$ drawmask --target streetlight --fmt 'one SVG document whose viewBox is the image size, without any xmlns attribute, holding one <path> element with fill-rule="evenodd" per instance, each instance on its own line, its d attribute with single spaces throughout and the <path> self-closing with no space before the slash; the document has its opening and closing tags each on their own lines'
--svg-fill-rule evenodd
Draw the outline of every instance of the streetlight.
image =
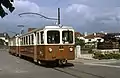
<svg viewBox="0 0 120 78">
<path fill-rule="evenodd" d="M 21 27 L 20 34 L 23 34 L 24 32 L 24 28 L 23 30 L 24 25 L 17 25 L 17 27 Z"/>
</svg>

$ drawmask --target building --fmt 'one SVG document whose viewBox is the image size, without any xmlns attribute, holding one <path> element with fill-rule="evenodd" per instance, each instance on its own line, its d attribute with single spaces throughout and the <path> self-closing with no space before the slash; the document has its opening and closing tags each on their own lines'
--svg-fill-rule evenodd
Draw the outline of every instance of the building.
<svg viewBox="0 0 120 78">
<path fill-rule="evenodd" d="M 94 34 L 90 34 L 84 37 L 85 39 L 85 43 L 98 42 L 104 42 L 104 38 L 103 40 L 104 34 L 102 33 L 92 33 Z"/>
<path fill-rule="evenodd" d="M 103 42 L 104 41 L 103 37 L 106 35 L 102 33 L 95 33 L 83 35 L 81 33 L 77 32 L 75 32 L 75 37 L 79 39 L 81 39 L 85 41 L 85 43 L 98 42 Z"/>
<path fill-rule="evenodd" d="M 83 34 L 82 34 L 79 32 L 75 32 L 75 38 L 81 39 L 84 40 L 85 39 Z"/>
<path fill-rule="evenodd" d="M 9 36 L 7 33 L 0 33 L 0 39 L 3 40 L 4 40 L 4 45 L 7 45 L 8 42 L 10 37 Z"/>
<path fill-rule="evenodd" d="M 120 39 L 120 33 L 108 33 L 102 38 L 104 38 L 104 42 L 99 42 L 98 45 L 98 49 L 119 49 Z"/>
</svg>

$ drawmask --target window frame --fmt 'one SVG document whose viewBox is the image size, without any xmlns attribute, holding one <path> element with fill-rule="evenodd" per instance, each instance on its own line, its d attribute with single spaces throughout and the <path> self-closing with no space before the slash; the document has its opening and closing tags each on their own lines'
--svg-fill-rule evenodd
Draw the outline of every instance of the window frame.
<svg viewBox="0 0 120 78">
<path fill-rule="evenodd" d="M 47 36 L 46 34 L 47 40 L 47 44 L 60 44 L 61 40 L 60 41 L 60 36 L 61 32 L 58 30 L 47 30 Z M 48 32 L 58 32 L 59 38 L 59 42 L 52 43 L 48 43 Z M 55 36 L 55 38 L 56 38 L 56 37 Z"/>
<path fill-rule="evenodd" d="M 74 42 L 74 31 L 70 30 L 62 30 L 62 40 L 61 40 L 63 44 L 73 44 Z M 67 35 L 68 33 L 70 37 L 70 32 L 72 32 L 72 42 L 68 41 L 71 39 L 68 40 L 67 38 L 67 41 L 69 43 L 65 43 L 66 41 L 63 41 L 63 36 L 64 38 L 63 33 L 63 32 L 67 32 Z M 69 37 L 68 36 L 68 38 L 69 38 Z"/>
<path fill-rule="evenodd" d="M 31 45 L 34 45 L 34 34 L 32 32 L 31 37 Z M 33 38 L 32 39 L 32 37 L 33 37 Z"/>
<path fill-rule="evenodd" d="M 40 44 L 40 32 L 38 32 L 40 31 L 36 32 L 36 43 L 39 44 Z"/>
<path fill-rule="evenodd" d="M 44 31 L 40 31 L 40 44 L 44 44 L 45 42 L 45 34 L 44 36 L 45 32 Z"/>
</svg>

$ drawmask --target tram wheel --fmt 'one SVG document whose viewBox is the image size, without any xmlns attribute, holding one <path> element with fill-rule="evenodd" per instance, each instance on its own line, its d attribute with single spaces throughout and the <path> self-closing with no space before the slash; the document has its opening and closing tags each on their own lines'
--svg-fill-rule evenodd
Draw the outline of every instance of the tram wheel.
<svg viewBox="0 0 120 78">
<path fill-rule="evenodd" d="M 60 66 L 65 65 L 67 62 L 67 60 L 63 59 L 65 60 L 58 60 L 59 67 Z"/>
<path fill-rule="evenodd" d="M 22 55 L 20 54 L 17 56 L 20 58 L 22 58 Z"/>
<path fill-rule="evenodd" d="M 15 53 L 15 56 L 18 57 L 18 55 L 19 54 Z"/>
<path fill-rule="evenodd" d="M 39 65 L 38 59 L 37 62 L 35 61 L 33 62 L 37 65 Z"/>
</svg>

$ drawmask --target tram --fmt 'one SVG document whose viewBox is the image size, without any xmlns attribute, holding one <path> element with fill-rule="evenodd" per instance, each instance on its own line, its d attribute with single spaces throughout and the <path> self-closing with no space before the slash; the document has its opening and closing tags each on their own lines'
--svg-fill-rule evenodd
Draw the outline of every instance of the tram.
<svg viewBox="0 0 120 78">
<path fill-rule="evenodd" d="M 10 48 L 9 52 L 13 54 L 20 56 L 18 57 L 24 56 L 32 58 L 35 61 L 33 62 L 40 63 L 49 63 L 53 62 L 58 64 L 61 65 L 66 64 L 67 62 L 67 60 L 74 60 L 75 58 L 75 38 L 74 31 L 73 27 L 67 26 L 44 26 L 44 27 L 32 30 L 24 34 L 15 36 L 15 37 L 10 40 L 9 43 Z"/>
<path fill-rule="evenodd" d="M 9 46 L 9 53 L 10 53 L 16 56 L 20 53 L 17 52 L 19 52 L 20 40 L 19 35 L 16 35 L 11 38 L 10 39 L 8 44 Z"/>
</svg>

